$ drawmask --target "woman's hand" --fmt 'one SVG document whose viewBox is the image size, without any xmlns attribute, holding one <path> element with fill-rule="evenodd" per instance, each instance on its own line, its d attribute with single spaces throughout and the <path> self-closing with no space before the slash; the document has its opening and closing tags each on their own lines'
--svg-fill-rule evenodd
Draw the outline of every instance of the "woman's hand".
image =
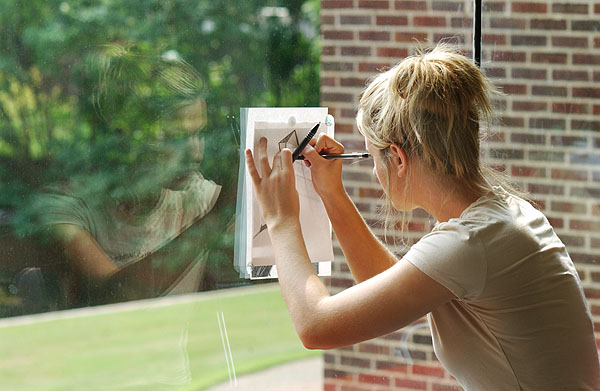
<svg viewBox="0 0 600 391">
<path fill-rule="evenodd" d="M 313 139 L 309 145 L 304 150 L 303 154 L 306 159 L 305 161 L 311 168 L 311 174 L 314 187 L 316 191 L 324 201 L 336 195 L 345 193 L 341 178 L 342 164 L 342 159 L 325 159 L 319 154 L 342 154 L 344 151 L 344 146 L 326 134 L 320 134 L 316 141 Z"/>
<path fill-rule="evenodd" d="M 286 224 L 299 224 L 299 199 L 295 184 L 295 178 L 291 150 L 285 149 L 275 154 L 271 168 L 268 159 L 266 138 L 261 138 L 256 153 L 256 160 L 250 150 L 246 150 L 246 164 L 266 223 L 269 229 Z M 261 174 L 259 174 L 255 161 L 259 164 Z"/>
</svg>

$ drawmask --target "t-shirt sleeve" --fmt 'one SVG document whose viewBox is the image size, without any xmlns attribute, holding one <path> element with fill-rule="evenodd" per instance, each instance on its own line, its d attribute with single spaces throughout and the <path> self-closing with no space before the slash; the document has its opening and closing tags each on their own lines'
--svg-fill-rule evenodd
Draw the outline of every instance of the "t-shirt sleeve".
<svg viewBox="0 0 600 391">
<path fill-rule="evenodd" d="M 37 196 L 35 202 L 35 208 L 37 212 L 37 219 L 40 230 L 46 229 L 57 224 L 70 224 L 75 225 L 93 234 L 94 234 L 94 224 L 89 209 L 84 201 L 77 197 L 65 194 L 44 193 Z"/>
<path fill-rule="evenodd" d="M 447 288 L 459 298 L 478 296 L 483 290 L 486 280 L 487 264 L 483 245 L 473 232 L 461 224 L 449 222 L 438 225 L 436 230 L 426 235 L 410 248 L 403 258 L 433 279 Z"/>
</svg>

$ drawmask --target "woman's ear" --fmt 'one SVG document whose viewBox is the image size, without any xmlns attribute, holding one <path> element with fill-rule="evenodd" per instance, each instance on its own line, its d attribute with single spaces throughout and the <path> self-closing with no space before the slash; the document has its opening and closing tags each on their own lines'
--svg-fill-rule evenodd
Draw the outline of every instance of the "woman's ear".
<svg viewBox="0 0 600 391">
<path fill-rule="evenodd" d="M 406 151 L 401 147 L 395 144 L 389 146 L 392 157 L 391 162 L 393 163 L 392 165 L 396 171 L 398 176 L 405 176 L 408 168 L 408 161 Z"/>
</svg>

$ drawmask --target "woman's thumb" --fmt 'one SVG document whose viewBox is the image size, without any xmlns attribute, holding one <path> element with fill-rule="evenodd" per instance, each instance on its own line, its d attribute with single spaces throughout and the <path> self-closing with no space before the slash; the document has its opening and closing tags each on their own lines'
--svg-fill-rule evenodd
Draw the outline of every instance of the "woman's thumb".
<svg viewBox="0 0 600 391">
<path fill-rule="evenodd" d="M 303 154 L 306 160 L 307 160 L 312 164 L 314 163 L 316 159 L 323 159 L 312 145 L 308 144 L 305 148 L 303 152 Z"/>
</svg>

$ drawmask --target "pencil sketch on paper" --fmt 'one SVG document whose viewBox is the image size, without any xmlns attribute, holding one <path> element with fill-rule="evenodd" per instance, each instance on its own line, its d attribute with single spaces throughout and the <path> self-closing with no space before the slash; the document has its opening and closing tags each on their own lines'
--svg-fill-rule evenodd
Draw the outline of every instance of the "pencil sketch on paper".
<svg viewBox="0 0 600 391">
<path fill-rule="evenodd" d="M 236 243 L 238 269 L 245 278 L 277 278 L 272 245 L 258 203 L 254 196 L 251 180 L 244 171 L 243 201 L 238 198 L 238 218 L 246 222 L 237 222 Z M 333 256 L 331 240 L 331 226 L 324 207 L 313 186 L 310 170 L 302 161 L 293 163 L 300 203 L 300 223 L 309 256 L 317 272 L 321 275 L 329 275 Z M 295 116 L 305 121 L 290 124 L 287 119 L 292 113 L 285 113 L 282 121 L 253 120 L 250 108 L 244 135 L 247 147 L 254 150 L 263 136 L 267 139 L 267 153 L 270 163 L 276 153 L 285 148 L 294 150 L 314 125 L 325 120 L 327 110 L 302 108 L 296 109 Z M 266 118 L 273 118 L 280 114 L 282 109 L 255 109 L 259 110 L 273 110 L 280 111 Z M 323 127 L 332 136 L 334 127 Z M 311 123 L 302 114 L 312 114 Z"/>
</svg>

